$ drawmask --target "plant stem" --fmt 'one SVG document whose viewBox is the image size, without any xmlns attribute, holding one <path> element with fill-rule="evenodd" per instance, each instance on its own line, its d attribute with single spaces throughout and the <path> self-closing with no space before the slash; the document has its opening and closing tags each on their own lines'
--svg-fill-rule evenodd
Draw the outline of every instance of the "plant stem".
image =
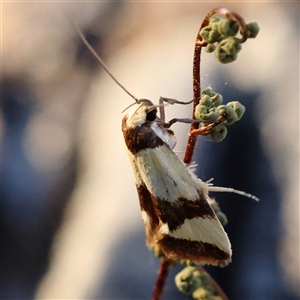
<svg viewBox="0 0 300 300">
<path fill-rule="evenodd" d="M 240 33 L 242 37 L 241 42 L 245 42 L 248 38 L 248 34 L 245 22 L 241 16 L 235 12 L 225 8 L 216 8 L 207 14 L 201 25 L 196 38 L 194 51 L 193 64 L 193 97 L 194 101 L 192 118 L 195 119 L 194 111 L 196 107 L 199 103 L 201 96 L 201 78 L 200 73 L 201 53 L 202 47 L 207 45 L 207 43 L 203 41 L 200 35 L 201 29 L 209 24 L 210 17 L 216 14 L 224 15 L 226 18 L 235 20 L 239 24 L 240 28 Z M 191 123 L 190 132 L 183 161 L 187 164 L 191 163 L 197 139 L 197 135 L 191 133 L 193 132 L 195 133 L 199 127 L 199 123 Z M 198 135 L 201 135 L 200 131 Z"/>
<path fill-rule="evenodd" d="M 208 24 L 208 18 L 206 17 L 203 22 L 198 32 L 196 39 L 194 51 L 193 64 L 193 100 L 194 98 L 193 112 L 192 117 L 195 118 L 194 113 L 196 107 L 199 103 L 201 94 L 200 68 L 200 61 L 202 46 L 202 39 L 199 33 L 202 28 Z M 191 163 L 196 143 L 197 137 L 196 135 L 189 135 L 189 137 L 183 161 L 187 164 Z M 190 132 L 191 132 L 198 129 L 199 127 L 199 123 L 192 123 L 190 128 Z"/>
<path fill-rule="evenodd" d="M 165 285 L 169 271 L 171 264 L 170 260 L 169 260 L 165 257 L 163 257 L 161 261 L 160 266 L 158 273 L 158 277 L 157 277 L 153 294 L 151 300 L 160 300 L 162 296 Z"/>
</svg>

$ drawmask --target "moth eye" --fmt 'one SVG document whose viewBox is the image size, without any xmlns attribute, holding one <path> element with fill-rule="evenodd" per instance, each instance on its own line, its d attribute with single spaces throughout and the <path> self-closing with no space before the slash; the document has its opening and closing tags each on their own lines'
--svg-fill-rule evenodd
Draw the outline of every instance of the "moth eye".
<svg viewBox="0 0 300 300">
<path fill-rule="evenodd" d="M 157 109 L 152 109 L 154 110 L 149 111 L 146 116 L 146 120 L 149 121 L 154 121 L 156 119 Z"/>
</svg>

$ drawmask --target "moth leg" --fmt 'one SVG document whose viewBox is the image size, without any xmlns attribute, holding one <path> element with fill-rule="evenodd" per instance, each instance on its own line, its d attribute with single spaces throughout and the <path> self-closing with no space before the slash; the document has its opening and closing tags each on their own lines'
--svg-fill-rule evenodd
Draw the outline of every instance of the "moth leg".
<svg viewBox="0 0 300 300">
<path fill-rule="evenodd" d="M 159 108 L 160 120 L 161 118 L 164 122 L 165 120 L 165 111 L 163 103 L 164 101 L 163 99 L 165 98 L 161 97 L 160 96 L 159 103 Z"/>
<path fill-rule="evenodd" d="M 185 105 L 189 104 L 193 102 L 193 100 L 187 102 L 179 101 L 175 99 L 170 98 L 160 97 L 159 101 L 159 105 L 160 119 L 163 119 L 161 120 L 165 121 L 165 114 L 164 105 L 163 103 L 165 102 L 172 105 L 174 104 L 178 104 Z M 167 127 L 165 128 L 168 128 L 177 121 L 176 121 L 172 123 Z M 185 123 L 192 123 L 190 122 L 186 122 L 182 121 Z M 182 120 L 186 120 L 188 119 L 184 119 Z M 181 120 L 179 119 L 178 119 L 176 120 Z"/>
<path fill-rule="evenodd" d="M 193 123 L 199 123 L 204 121 L 202 120 L 197 120 L 189 118 L 174 118 L 172 119 L 166 123 L 164 124 L 164 128 L 170 128 L 174 123 L 178 122 L 190 124 Z"/>
<path fill-rule="evenodd" d="M 186 105 L 191 103 L 195 100 L 193 100 L 186 102 L 181 101 L 174 99 L 170 98 L 160 97 L 160 103 L 161 105 L 164 101 L 165 102 L 172 105 L 175 104 L 177 104 Z"/>
</svg>

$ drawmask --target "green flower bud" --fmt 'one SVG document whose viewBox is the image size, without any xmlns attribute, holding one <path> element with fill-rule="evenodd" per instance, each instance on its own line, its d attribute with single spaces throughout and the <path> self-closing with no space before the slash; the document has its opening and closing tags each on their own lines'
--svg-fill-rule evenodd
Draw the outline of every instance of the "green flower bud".
<svg viewBox="0 0 300 300">
<path fill-rule="evenodd" d="M 251 22 L 247 24 L 246 23 L 246 27 L 248 32 L 248 37 L 251 38 L 255 38 L 259 32 L 260 29 L 257 23 L 255 22 Z"/>
<path fill-rule="evenodd" d="M 217 108 L 220 114 L 221 115 L 226 118 L 226 125 L 230 125 L 239 120 L 234 110 L 231 106 L 225 105 L 221 105 Z"/>
<path fill-rule="evenodd" d="M 222 19 L 219 23 L 218 21 L 219 31 L 220 34 L 225 36 L 226 37 L 231 36 L 235 36 L 237 33 L 239 29 L 239 27 L 237 23 L 231 20 L 226 19 Z"/>
<path fill-rule="evenodd" d="M 235 60 L 236 60 L 238 52 L 241 50 L 241 47 L 239 39 L 232 37 L 228 37 L 220 42 L 217 46 L 215 52 L 216 58 L 222 63 L 229 63 Z"/>
<path fill-rule="evenodd" d="M 201 29 L 199 34 L 203 39 L 205 41 L 208 43 L 214 43 L 219 40 L 220 35 L 218 31 L 219 30 L 214 29 L 209 25 Z"/>
<path fill-rule="evenodd" d="M 229 102 L 228 101 L 227 106 L 232 107 L 237 117 L 237 120 L 240 120 L 245 112 L 245 108 L 241 103 L 237 101 L 232 101 L 234 102 Z"/>
<path fill-rule="evenodd" d="M 216 213 L 218 219 L 222 225 L 223 226 L 225 226 L 228 222 L 228 220 L 226 216 L 223 212 L 220 211 Z"/>
<path fill-rule="evenodd" d="M 190 260 L 187 260 L 182 263 L 185 264 L 188 266 L 191 266 L 194 267 L 198 265 L 196 264 Z"/>
<path fill-rule="evenodd" d="M 192 295 L 193 298 L 199 300 L 208 300 L 210 299 L 208 291 L 206 290 L 202 287 L 201 287 L 197 289 Z"/>
<path fill-rule="evenodd" d="M 217 121 L 220 115 L 220 114 L 217 108 L 213 107 L 212 108 L 208 108 L 207 106 L 199 104 L 199 105 L 196 106 L 195 113 L 195 117 L 196 119 L 205 121 L 205 123 L 213 123 Z"/>
<path fill-rule="evenodd" d="M 196 289 L 200 287 L 202 283 L 200 278 L 197 276 L 199 272 L 195 272 L 197 268 L 189 266 L 185 268 L 175 276 L 175 283 L 178 289 L 182 292 L 186 294 L 192 294 Z"/>
<path fill-rule="evenodd" d="M 220 18 L 215 17 L 211 17 L 209 20 L 209 24 L 212 25 L 210 24 L 216 23 L 220 21 Z"/>
<path fill-rule="evenodd" d="M 200 278 L 201 276 L 201 272 L 200 271 L 196 269 L 193 273 L 193 276 Z"/>
<path fill-rule="evenodd" d="M 214 102 L 214 106 L 217 107 L 222 104 L 223 100 L 223 96 L 221 94 L 217 94 L 213 97 L 217 99 L 215 101 L 213 98 Z"/>
<path fill-rule="evenodd" d="M 209 34 L 211 30 L 211 27 L 210 26 L 206 26 L 202 28 L 199 32 L 199 34 L 202 38 L 204 41 L 205 39 L 206 43 L 209 38 Z"/>
<path fill-rule="evenodd" d="M 216 94 L 211 87 L 209 87 L 205 88 L 202 92 L 202 95 L 207 95 L 211 97 L 215 96 Z"/>
<path fill-rule="evenodd" d="M 205 106 L 209 108 L 210 107 L 212 106 L 213 102 L 212 96 L 211 98 L 209 95 L 204 95 L 206 94 L 202 95 L 201 99 L 200 100 L 200 104 Z"/>
<path fill-rule="evenodd" d="M 226 137 L 227 133 L 227 129 L 225 125 L 223 124 L 221 124 L 214 128 L 213 128 L 210 134 L 210 139 L 215 142 L 220 142 Z"/>
<path fill-rule="evenodd" d="M 208 112 L 208 107 L 204 105 L 198 104 L 195 109 L 195 118 L 198 120 L 203 120 L 203 116 L 205 116 Z"/>
<path fill-rule="evenodd" d="M 216 199 L 210 198 L 209 197 L 208 202 L 209 204 L 216 214 L 219 210 L 220 212 L 220 209 L 218 203 L 214 200 Z"/>
<path fill-rule="evenodd" d="M 217 122 L 217 121 L 220 116 L 220 114 L 217 108 L 213 107 L 211 108 L 210 108 L 208 112 L 203 120 L 204 120 L 208 123 L 213 123 Z"/>
<path fill-rule="evenodd" d="M 218 22 L 212 22 L 211 24 L 210 22 L 210 27 L 211 27 L 213 31 L 219 32 L 219 27 Z"/>
<path fill-rule="evenodd" d="M 216 46 L 212 43 L 208 43 L 205 49 L 207 53 L 212 53 L 216 48 Z"/>
</svg>

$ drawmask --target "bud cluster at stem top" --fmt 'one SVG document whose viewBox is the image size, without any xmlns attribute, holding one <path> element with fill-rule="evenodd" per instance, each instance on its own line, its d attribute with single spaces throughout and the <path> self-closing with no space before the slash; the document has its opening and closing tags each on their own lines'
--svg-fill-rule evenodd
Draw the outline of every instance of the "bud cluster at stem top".
<svg viewBox="0 0 300 300">
<path fill-rule="evenodd" d="M 217 59 L 222 63 L 228 63 L 232 62 L 237 59 L 238 54 L 242 48 L 241 44 L 244 42 L 241 38 L 235 37 L 239 32 L 240 27 L 237 21 L 230 19 L 220 19 L 212 16 L 209 20 L 209 24 L 201 29 L 199 33 L 203 40 L 207 42 L 206 49 L 208 53 L 214 52 Z M 247 36 L 249 38 L 255 38 L 259 31 L 259 26 L 255 21 L 250 23 L 246 24 Z"/>
</svg>

